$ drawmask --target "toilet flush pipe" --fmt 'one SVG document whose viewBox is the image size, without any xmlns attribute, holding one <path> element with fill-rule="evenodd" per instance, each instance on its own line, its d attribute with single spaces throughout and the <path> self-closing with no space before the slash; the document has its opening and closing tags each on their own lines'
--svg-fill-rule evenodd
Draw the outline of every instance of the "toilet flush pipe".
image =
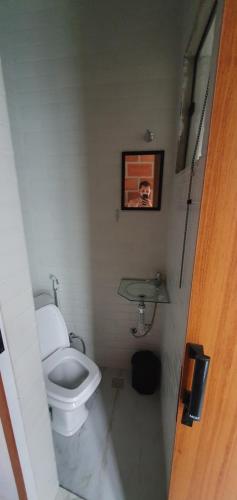
<svg viewBox="0 0 237 500">
<path fill-rule="evenodd" d="M 58 295 L 59 281 L 57 277 L 55 275 L 51 274 L 50 273 L 49 277 L 52 281 L 52 284 L 54 299 L 55 306 L 59 307 Z M 82 346 L 82 350 L 83 354 L 86 354 L 86 346 L 84 341 L 83 338 L 76 334 L 72 332 L 69 335 L 70 343 L 76 342 L 80 342 Z"/>
<path fill-rule="evenodd" d="M 80 342 L 82 346 L 82 353 L 85 354 L 86 354 L 86 348 L 85 343 L 82 337 L 79 336 L 72 332 L 69 335 L 70 343 L 76 342 Z"/>
<path fill-rule="evenodd" d="M 59 307 L 58 296 L 59 281 L 57 277 L 55 275 L 51 274 L 50 273 L 49 277 L 52 281 L 52 285 L 54 298 L 54 302 L 57 307 Z"/>
</svg>

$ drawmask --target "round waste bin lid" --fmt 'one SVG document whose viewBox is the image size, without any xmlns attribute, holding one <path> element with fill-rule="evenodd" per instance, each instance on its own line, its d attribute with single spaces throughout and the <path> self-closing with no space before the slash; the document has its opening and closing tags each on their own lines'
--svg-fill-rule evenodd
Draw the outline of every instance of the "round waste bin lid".
<svg viewBox="0 0 237 500">
<path fill-rule="evenodd" d="M 152 351 L 147 351 L 139 351 L 135 353 L 132 357 L 131 362 L 133 364 L 140 364 L 153 363 L 155 364 L 159 362 L 158 358 L 157 357 Z"/>
</svg>

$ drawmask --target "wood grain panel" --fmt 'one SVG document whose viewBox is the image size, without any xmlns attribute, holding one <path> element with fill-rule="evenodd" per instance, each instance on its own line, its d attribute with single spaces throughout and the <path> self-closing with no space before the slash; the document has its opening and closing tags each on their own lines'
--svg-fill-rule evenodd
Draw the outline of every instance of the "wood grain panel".
<svg viewBox="0 0 237 500">
<path fill-rule="evenodd" d="M 216 82 L 213 104 L 209 142 L 202 201 L 187 331 L 186 341 L 203 344 L 205 351 L 211 358 L 207 389 L 201 422 L 193 424 L 192 429 L 181 424 L 183 405 L 179 403 L 169 496 L 169 500 L 237 500 L 237 494 L 237 0 L 226 0 L 223 21 Z"/>
<path fill-rule="evenodd" d="M 18 452 L 17 450 L 9 412 L 5 393 L 2 378 L 0 373 L 0 420 L 1 420 L 5 437 L 9 454 L 13 472 L 14 474 L 17 490 L 19 496 L 19 500 L 27 500 L 27 496 L 19 458 Z"/>
</svg>

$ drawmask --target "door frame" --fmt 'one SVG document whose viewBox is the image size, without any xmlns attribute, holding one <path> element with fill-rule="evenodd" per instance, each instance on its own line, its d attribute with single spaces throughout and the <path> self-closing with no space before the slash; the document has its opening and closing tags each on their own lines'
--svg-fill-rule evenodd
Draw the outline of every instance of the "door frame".
<svg viewBox="0 0 237 500">
<path fill-rule="evenodd" d="M 7 445 L 13 472 L 19 497 L 19 500 L 37 500 L 37 496 L 34 478 L 28 451 L 24 430 L 19 402 L 14 378 L 14 374 L 8 349 L 1 309 L 0 311 L 0 328 L 2 340 L 4 348 L 3 352 L 0 352 L 0 416 Z"/>
<path fill-rule="evenodd" d="M 5 391 L 2 376 L 0 370 L 0 419 L 2 426 L 7 446 L 8 452 L 15 481 L 17 492 L 18 492 L 19 500 L 27 500 L 27 497 L 24 480 L 16 444 L 9 411 Z"/>
</svg>

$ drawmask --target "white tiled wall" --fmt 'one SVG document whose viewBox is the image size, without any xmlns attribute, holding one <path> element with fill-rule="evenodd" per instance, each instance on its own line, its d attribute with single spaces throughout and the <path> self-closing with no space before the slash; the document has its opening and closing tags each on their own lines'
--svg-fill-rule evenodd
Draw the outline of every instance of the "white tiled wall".
<svg viewBox="0 0 237 500">
<path fill-rule="evenodd" d="M 39 353 L 38 340 L 36 330 L 31 287 L 21 214 L 13 152 L 11 142 L 2 74 L 0 66 L 0 180 L 0 232 L 1 236 L 0 255 L 0 307 L 13 369 L 28 449 L 39 500 L 53 500 L 58 490 L 58 486 L 47 405 Z"/>
<path fill-rule="evenodd" d="M 88 354 L 95 357 L 101 365 L 124 367 L 129 366 L 131 354 L 138 346 L 156 348 L 159 344 L 159 316 L 150 337 L 139 343 L 129 335 L 129 328 L 136 325 L 136 308 L 116 294 L 121 277 L 152 277 L 157 270 L 165 271 L 165 239 L 170 175 L 174 168 L 173 158 L 176 109 L 177 78 L 180 62 L 181 3 L 174 0 L 151 0 L 147 2 L 107 0 L 97 1 L 41 0 L 27 1 L 10 0 L 0 4 L 0 48 L 3 58 L 21 199 L 34 291 L 50 288 L 49 273 L 55 273 L 61 281 L 60 301 L 69 329 L 81 334 L 86 342 Z M 120 212 L 117 223 L 116 210 L 120 208 L 121 154 L 123 150 L 150 149 L 165 149 L 164 183 L 161 212 L 145 213 Z M 155 132 L 157 139 L 149 146 L 143 139 L 147 127 Z"/>
<path fill-rule="evenodd" d="M 164 441 L 165 445 L 165 460 L 168 480 L 170 469 L 170 463 L 174 438 L 177 401 L 180 378 L 180 372 L 183 356 L 187 317 L 191 284 L 194 255 L 203 179 L 204 158 L 196 168 L 195 176 L 193 178 L 192 203 L 190 208 L 190 212 L 184 264 L 184 270 L 181 289 L 179 284 L 181 265 L 181 257 L 184 233 L 185 218 L 190 169 L 188 168 L 174 176 L 171 203 L 171 213 L 169 229 L 167 256 L 167 283 L 170 296 L 170 304 L 164 306 L 162 313 L 161 355 L 162 365 L 162 373 L 161 396 L 162 408 Z"/>
</svg>

